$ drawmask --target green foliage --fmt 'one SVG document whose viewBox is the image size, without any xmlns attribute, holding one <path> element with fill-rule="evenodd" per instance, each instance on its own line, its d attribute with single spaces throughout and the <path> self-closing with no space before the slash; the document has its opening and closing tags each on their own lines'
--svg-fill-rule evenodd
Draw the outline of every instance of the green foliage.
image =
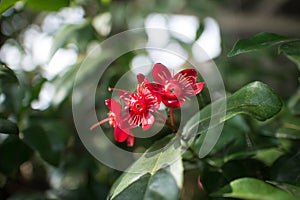
<svg viewBox="0 0 300 200">
<path fill-rule="evenodd" d="M 296 64 L 297 64 L 299 71 L 300 69 L 300 42 L 298 41 L 295 42 L 282 44 L 279 48 L 279 53 L 283 53 L 291 60 Z"/>
<path fill-rule="evenodd" d="M 70 0 L 45 0 L 41 1 L 37 0 L 26 0 L 26 3 L 28 7 L 35 10 L 39 10 L 54 11 L 59 10 L 60 8 L 69 6 Z"/>
<path fill-rule="evenodd" d="M 198 133 L 203 132 L 209 128 L 214 128 L 209 126 L 209 121 L 215 116 L 211 116 L 211 107 L 223 107 L 220 105 L 225 103 L 228 105 L 224 108 L 227 110 L 219 110 L 215 115 L 217 116 L 224 112 L 226 115 L 222 118 L 219 119 L 218 123 L 214 124 L 214 127 L 221 123 L 239 114 L 246 114 L 261 121 L 266 120 L 272 117 L 280 111 L 282 106 L 282 103 L 279 97 L 275 94 L 271 88 L 264 84 L 260 82 L 255 82 L 247 85 L 242 88 L 238 91 L 232 95 L 225 99 L 220 99 L 216 101 L 204 108 L 192 117 L 186 124 L 183 129 L 183 136 L 187 137 L 194 131 L 193 129 L 199 125 L 200 127 Z"/>
<path fill-rule="evenodd" d="M 178 199 L 182 183 L 183 171 L 181 159 L 181 150 L 178 138 L 173 138 L 167 137 L 157 142 L 148 149 L 143 156 L 136 161 L 129 169 L 129 173 L 124 173 L 115 184 L 108 199 L 166 199 L 164 200 Z"/>
<path fill-rule="evenodd" d="M 9 120 L 4 119 L 0 119 L 0 133 L 11 134 L 18 134 L 19 132 L 18 126 L 14 123 Z"/>
<path fill-rule="evenodd" d="M 88 81 L 98 71 L 103 69 L 110 60 L 112 67 L 104 71 L 104 75 L 99 81 L 100 89 L 95 93 L 96 105 L 90 105 L 91 109 L 95 106 L 101 117 L 106 115 L 107 109 L 102 101 L 111 97 L 105 88 L 115 85 L 119 78 L 129 71 L 133 58 L 137 55 L 147 55 L 147 51 L 129 52 L 114 60 L 109 59 L 119 50 L 124 48 L 117 39 L 94 54 L 91 49 L 114 34 L 143 24 L 146 16 L 155 12 L 164 14 L 185 12 L 194 14 L 199 19 L 199 26 L 196 34 L 198 39 L 205 30 L 202 17 L 211 16 L 221 3 L 204 3 L 184 1 L 146 1 L 138 2 L 70 0 L 26 0 L 24 8 L 12 9 L 0 18 L 3 30 L 10 29 L 6 17 L 13 22 L 21 20 L 19 16 L 27 16 L 25 28 L 8 36 L 11 42 L 20 45 L 16 50 L 25 58 L 23 37 L 29 26 L 38 32 L 43 30 L 43 20 L 50 10 L 52 14 L 63 8 L 77 6 L 83 9 L 85 16 L 83 22 L 77 23 L 62 22 L 54 33 L 46 33 L 54 39 L 50 51 L 50 61 L 61 48 L 75 47 L 78 60 L 50 80 L 45 77 L 43 64 L 33 67 L 33 71 L 22 69 L 23 65 L 10 67 L 1 63 L 0 70 L 0 199 L 91 199 L 161 199 L 165 200 L 182 199 L 279 199 L 300 199 L 300 180 L 299 176 L 300 154 L 300 101 L 299 84 L 288 85 L 278 76 L 284 74 L 291 79 L 296 80 L 295 73 L 276 67 L 284 62 L 284 66 L 295 63 L 300 70 L 300 39 L 266 32 L 260 33 L 252 37 L 238 40 L 226 57 L 221 56 L 216 60 L 221 63 L 218 67 L 222 72 L 225 62 L 233 73 L 225 78 L 236 87 L 232 89 L 225 84 L 227 97 L 212 102 L 206 91 L 202 92 L 198 99 L 202 109 L 194 114 L 175 134 L 166 125 L 158 135 L 147 139 L 137 137 L 135 147 L 125 149 L 134 152 L 144 152 L 125 172 L 121 173 L 107 167 L 91 156 L 78 137 L 73 122 L 71 97 L 74 83 L 78 83 L 83 94 L 78 94 L 83 100 L 85 92 L 91 88 Z M 51 86 L 55 95 L 49 99 L 49 107 L 43 110 L 34 109 L 33 103 L 41 99 L 43 87 L 47 84 Z M 95 18 L 104 14 L 111 17 L 107 28 L 112 31 L 106 35 L 99 35 L 94 29 Z M 242 70 L 247 64 L 266 69 L 265 77 L 261 75 L 259 70 L 248 74 Z M 18 2 L 13 0 L 1 0 L 0 5 L 1 14 Z M 287 57 L 292 63 L 284 61 L 275 54 L 263 50 L 273 46 L 279 47 L 277 53 Z M 193 43 L 184 43 L 171 36 L 170 41 L 188 49 Z M 134 47 L 139 47 L 138 38 L 128 38 L 127 42 Z M 234 56 L 256 51 L 265 52 L 261 54 L 250 54 L 236 57 Z M 112 131 L 104 125 L 103 130 L 112 138 Z M 230 41 L 226 34 L 222 34 L 222 40 L 225 44 Z M 202 146 L 210 143 L 211 149 L 204 152 Z M 177 109 L 175 119 L 180 119 L 180 110 Z M 108 151 L 100 140 L 101 151 Z M 213 136 L 212 141 L 207 140 L 206 136 Z M 122 144 L 117 145 L 121 148 L 127 148 Z M 116 51 L 109 45 L 117 46 Z M 274 70 L 280 74 L 274 76 Z M 187 176 L 192 171 L 193 177 Z M 100 25 L 106 24 L 105 19 Z M 5 43 L 5 37 L 0 41 Z"/>
<path fill-rule="evenodd" d="M 0 161 L 0 171 L 3 173 L 8 175 L 16 173 L 20 165 L 24 162 L 28 160 L 29 160 L 32 155 L 33 151 L 21 140 L 15 136 L 11 136 L 1 143 L 0 150 L 1 154 Z"/>
<path fill-rule="evenodd" d="M 277 34 L 264 32 L 265 33 L 260 33 L 250 38 L 244 39 L 237 41 L 232 49 L 228 54 L 229 57 L 235 56 L 244 53 L 260 50 L 264 48 L 285 42 L 294 41 L 298 39 L 286 37 L 278 35 Z"/>
<path fill-rule="evenodd" d="M 228 197 L 242 199 L 246 199 L 267 200 L 281 200 L 286 199 L 295 200 L 299 198 L 299 197 L 294 196 L 286 191 L 283 190 L 275 187 L 260 180 L 252 178 L 243 178 L 232 181 L 229 185 L 228 185 L 224 187 L 217 192 L 216 192 L 211 195 L 218 197 Z"/>
<path fill-rule="evenodd" d="M 1 14 L 16 3 L 16 2 L 20 0 L 2 0 L 0 3 L 0 14 Z"/>
</svg>

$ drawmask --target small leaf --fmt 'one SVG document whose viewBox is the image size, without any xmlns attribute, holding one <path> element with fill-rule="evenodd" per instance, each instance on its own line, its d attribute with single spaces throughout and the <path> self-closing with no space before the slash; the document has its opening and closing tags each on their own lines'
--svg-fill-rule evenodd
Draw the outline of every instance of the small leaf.
<svg viewBox="0 0 300 200">
<path fill-rule="evenodd" d="M 1 0 L 0 3 L 0 14 L 1 14 L 12 6 L 17 2 L 20 0 Z"/>
<path fill-rule="evenodd" d="M 0 159 L 0 171 L 6 174 L 8 174 L 15 173 L 18 169 L 21 164 L 26 161 L 30 159 L 32 152 L 31 148 L 28 146 L 21 140 L 16 136 L 15 136 L 10 135 L 0 146 L 0 150 L 1 154 Z"/>
<path fill-rule="evenodd" d="M 296 38 L 292 38 L 281 36 L 273 33 L 263 32 L 252 37 L 245 39 L 238 40 L 235 44 L 233 48 L 228 54 L 227 56 L 230 57 L 238 55 L 244 53 L 260 50 L 266 47 L 272 46 L 282 42 L 286 42 L 290 41 L 297 40 Z"/>
<path fill-rule="evenodd" d="M 242 178 L 233 181 L 228 185 L 227 185 L 218 191 L 214 193 L 211 194 L 211 196 L 218 197 L 226 197 L 242 199 L 257 200 L 290 200 L 294 200 L 298 199 L 297 197 L 279 188 L 273 186 L 260 180 L 252 178 Z"/>
<path fill-rule="evenodd" d="M 27 6 L 31 8 L 32 9 L 36 10 L 49 11 L 56 11 L 63 7 L 65 7 L 69 6 L 70 2 L 70 0 L 42 0 L 44 1 L 36 0 L 27 0 L 26 2 Z"/>
<path fill-rule="evenodd" d="M 19 133 L 19 129 L 17 125 L 14 123 L 8 120 L 4 119 L 0 119 L 0 133 L 11 134 L 17 134 Z"/>
<path fill-rule="evenodd" d="M 254 82 L 245 86 L 226 99 L 220 99 L 214 102 L 201 110 L 192 117 L 186 124 L 183 129 L 183 140 L 190 142 L 190 139 L 195 136 L 195 133 L 205 133 L 209 130 L 213 130 L 214 129 L 227 120 L 239 114 L 246 114 L 258 120 L 263 121 L 268 119 L 272 117 L 280 111 L 282 106 L 282 103 L 280 99 L 269 86 L 260 82 Z M 211 107 L 222 108 L 227 110 L 219 110 L 211 116 Z M 212 138 L 216 141 L 210 141 L 210 149 L 216 142 L 218 138 Z M 216 122 L 211 125 L 209 121 L 214 118 Z M 227 113 L 224 117 L 219 115 L 225 112 Z M 225 102 L 227 103 L 227 107 L 221 105 Z M 202 155 L 200 147 L 199 155 Z M 203 143 L 199 142 L 197 143 L 200 145 Z M 204 139 L 204 143 L 206 142 Z"/>
<path fill-rule="evenodd" d="M 130 167 L 129 172 L 124 173 L 117 181 L 114 185 L 111 191 L 108 199 L 136 200 L 147 199 L 155 199 L 170 200 L 179 198 L 180 188 L 182 187 L 183 171 L 181 156 L 181 150 L 178 138 L 173 138 L 170 142 L 170 137 L 166 137 L 149 148 L 141 158 L 140 158 Z"/>
</svg>

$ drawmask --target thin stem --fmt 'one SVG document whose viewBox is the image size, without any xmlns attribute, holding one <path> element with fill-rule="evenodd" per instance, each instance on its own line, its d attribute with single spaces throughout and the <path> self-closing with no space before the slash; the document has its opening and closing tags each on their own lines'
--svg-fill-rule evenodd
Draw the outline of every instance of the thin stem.
<svg viewBox="0 0 300 200">
<path fill-rule="evenodd" d="M 96 123 L 90 127 L 90 130 L 92 130 L 98 126 L 99 126 L 104 123 L 109 121 L 109 118 L 105 118 L 107 119 L 104 119 Z"/>
<path fill-rule="evenodd" d="M 170 108 L 170 114 L 171 122 L 171 126 L 174 127 L 175 125 L 174 112 L 173 108 Z"/>
</svg>

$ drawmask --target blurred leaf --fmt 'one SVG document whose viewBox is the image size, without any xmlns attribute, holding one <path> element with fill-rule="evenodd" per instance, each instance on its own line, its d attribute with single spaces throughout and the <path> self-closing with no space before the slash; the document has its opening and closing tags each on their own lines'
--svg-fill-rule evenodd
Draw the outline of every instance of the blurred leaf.
<svg viewBox="0 0 300 200">
<path fill-rule="evenodd" d="M 274 123 L 264 126 L 262 130 L 262 134 L 270 137 L 281 138 L 287 139 L 296 140 L 300 139 L 300 118 L 296 116 L 292 115 L 288 109 L 284 108 L 283 110 L 278 117 L 278 120 L 274 121 Z"/>
<path fill-rule="evenodd" d="M 0 150 L 1 154 L 0 159 L 0 171 L 6 174 L 8 174 L 15 173 L 18 169 L 21 164 L 26 161 L 30 159 L 32 152 L 31 148 L 29 147 L 21 140 L 16 136 L 9 136 L 0 146 Z"/>
<path fill-rule="evenodd" d="M 66 143 L 64 138 L 62 137 L 65 137 L 62 133 L 59 126 L 53 126 L 54 129 L 57 129 L 56 134 L 52 134 L 48 130 L 46 133 L 45 129 L 40 126 L 31 126 L 23 131 L 24 136 L 23 140 L 31 147 L 38 152 L 43 159 L 49 163 L 55 166 L 59 164 L 61 157 L 62 153 L 62 149 L 63 151 L 65 146 L 64 144 Z"/>
<path fill-rule="evenodd" d="M 238 115 L 230 119 L 225 123 L 221 134 L 216 144 L 212 150 L 210 154 L 226 155 L 230 155 L 235 152 L 241 151 L 245 151 L 247 149 L 247 145 L 246 136 L 248 131 L 249 133 L 249 128 L 242 116 Z M 204 140 L 205 136 L 205 134 L 201 134 L 197 140 L 195 142 L 194 146 L 196 152 L 199 152 L 202 144 Z"/>
<path fill-rule="evenodd" d="M 290 41 L 297 40 L 296 38 L 291 38 L 278 35 L 273 33 L 263 32 L 252 37 L 245 39 L 238 40 L 235 44 L 233 48 L 228 54 L 227 56 L 230 57 L 238 55 L 244 53 L 260 50 L 266 47 L 272 46 L 282 42 L 286 42 Z"/>
<path fill-rule="evenodd" d="M 19 129 L 17 125 L 14 123 L 8 120 L 4 119 L 0 119 L 0 133 L 11 134 L 17 134 L 19 133 Z"/>
<path fill-rule="evenodd" d="M 294 42 L 286 43 L 279 46 L 279 53 L 283 53 L 298 66 L 299 71 L 300 69 L 300 41 L 296 41 Z"/>
<path fill-rule="evenodd" d="M 59 75 L 54 78 L 51 82 L 55 88 L 56 93 L 57 95 L 53 98 L 51 103 L 55 108 L 57 107 L 67 98 L 73 87 L 74 82 L 76 77 L 77 72 L 80 67 L 81 63 L 77 63 L 73 65 L 69 67 L 68 67 L 67 71 L 62 75 Z"/>
<path fill-rule="evenodd" d="M 26 2 L 27 6 L 31 8 L 31 9 L 45 11 L 56 11 L 63 7 L 65 7 L 69 6 L 70 2 L 70 0 L 42 0 L 44 1 L 36 0 L 26 0 Z"/>
<path fill-rule="evenodd" d="M 59 48 L 63 47 L 64 44 L 72 38 L 81 30 L 83 30 L 81 36 L 80 40 L 84 40 L 86 38 L 82 35 L 86 32 L 86 28 L 90 26 L 90 24 L 85 22 L 84 23 L 74 24 L 67 24 L 61 27 L 55 34 L 53 40 L 54 41 L 51 48 L 50 54 L 51 58 Z"/>
<path fill-rule="evenodd" d="M 242 178 L 233 181 L 228 185 L 227 185 L 218 191 L 211 194 L 212 196 L 217 197 L 228 197 L 241 199 L 258 200 L 294 200 L 298 199 L 297 197 L 287 192 L 262 181 L 257 179 L 251 178 Z"/>
<path fill-rule="evenodd" d="M 19 83 L 18 80 L 18 79 L 13 70 L 12 70 L 8 67 L 4 65 L 1 65 L 0 63 L 0 82 L 1 86 L 5 84 L 10 84 Z"/>
<path fill-rule="evenodd" d="M 197 134 L 218 126 L 221 123 L 239 114 L 246 114 L 258 120 L 263 121 L 268 119 L 272 117 L 280 111 L 282 106 L 282 103 L 280 99 L 269 86 L 260 82 L 254 82 L 245 86 L 226 99 L 227 107 L 222 106 L 220 105 L 224 103 L 224 99 L 220 99 L 207 106 L 194 115 L 186 124 L 183 129 L 183 140 L 189 140 L 193 136 L 192 134 L 195 128 L 198 128 Z M 220 119 L 218 118 L 219 121 L 213 127 L 209 127 L 211 118 L 215 117 L 211 115 L 211 107 L 215 105 L 215 108 L 221 107 L 226 108 L 226 116 Z M 217 116 L 225 111 L 222 110 L 218 110 L 218 112 L 213 114 Z M 199 128 L 196 126 L 199 125 Z"/>
<path fill-rule="evenodd" d="M 285 153 L 277 148 L 269 148 L 267 149 L 263 149 L 256 151 L 256 153 L 254 157 L 255 158 L 261 161 L 266 165 L 268 166 L 272 166 L 272 165 L 278 158 L 284 154 Z"/>
<path fill-rule="evenodd" d="M 292 113 L 296 115 L 300 115 L 300 89 L 298 89 L 298 91 L 292 96 L 288 102 L 288 107 Z"/>
<path fill-rule="evenodd" d="M 178 138 L 173 138 L 170 142 L 170 137 L 165 137 L 165 138 L 157 142 L 148 149 L 145 154 L 134 163 L 130 168 L 130 172 L 123 174 L 114 185 L 108 199 L 136 200 L 145 199 L 169 199 L 171 200 L 179 198 L 180 188 L 182 187 L 183 169 L 181 159 L 181 150 Z"/>
<path fill-rule="evenodd" d="M 0 3 L 0 14 L 1 14 L 16 3 L 17 2 L 20 0 L 1 0 Z"/>
<path fill-rule="evenodd" d="M 299 187 L 292 185 L 284 183 L 281 183 L 273 181 L 266 181 L 269 183 L 290 193 L 298 197 L 300 197 L 300 187 Z"/>
<path fill-rule="evenodd" d="M 279 158 L 273 165 L 270 171 L 271 173 L 271 179 L 279 182 L 283 182 L 298 185 L 300 185 L 300 176 L 299 178 L 300 171 L 300 167 L 299 169 L 300 163 L 300 152 L 296 153 L 298 154 L 290 155 L 286 154 Z"/>
</svg>

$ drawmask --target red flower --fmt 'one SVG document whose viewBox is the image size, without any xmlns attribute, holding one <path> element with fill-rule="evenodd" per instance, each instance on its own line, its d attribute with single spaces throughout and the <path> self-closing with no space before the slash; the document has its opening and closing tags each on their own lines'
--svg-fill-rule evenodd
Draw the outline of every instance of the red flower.
<svg viewBox="0 0 300 200">
<path fill-rule="evenodd" d="M 132 147 L 134 143 L 134 139 L 133 135 L 130 130 L 131 126 L 126 125 L 126 121 L 121 117 L 122 111 L 122 107 L 120 103 L 113 99 L 108 99 L 104 101 L 107 107 L 108 107 L 110 111 L 108 113 L 108 118 L 105 119 L 98 122 L 90 127 L 90 130 L 92 130 L 96 127 L 106 122 L 108 122 L 110 126 L 114 127 L 114 139 L 118 142 L 124 142 L 127 138 L 127 145 Z"/>
<path fill-rule="evenodd" d="M 201 92 L 205 85 L 205 83 L 203 82 L 196 83 L 197 78 L 197 74 L 196 70 L 192 69 L 186 69 L 179 72 L 174 76 L 172 76 L 169 70 L 164 65 L 160 63 L 156 63 L 152 69 L 152 73 L 153 79 L 157 84 L 147 84 L 147 88 L 148 88 L 154 92 L 158 93 L 162 98 L 162 102 L 168 107 L 173 108 L 177 108 L 181 107 L 188 97 L 189 96 L 194 96 L 200 92 Z"/>
<path fill-rule="evenodd" d="M 151 112 L 155 112 L 159 108 L 161 100 L 160 96 L 159 96 L 151 91 L 147 88 L 145 87 L 145 83 L 149 82 L 145 77 L 144 75 L 140 74 L 138 76 L 138 81 L 139 83 L 137 87 L 137 91 L 138 92 L 134 93 L 124 90 L 119 90 L 119 98 L 125 102 L 125 112 L 127 112 L 127 114 L 125 118 L 128 120 L 128 124 L 133 127 L 137 126 L 142 125 L 143 130 L 147 130 L 151 127 L 154 122 L 154 117 L 151 113 Z"/>
</svg>

